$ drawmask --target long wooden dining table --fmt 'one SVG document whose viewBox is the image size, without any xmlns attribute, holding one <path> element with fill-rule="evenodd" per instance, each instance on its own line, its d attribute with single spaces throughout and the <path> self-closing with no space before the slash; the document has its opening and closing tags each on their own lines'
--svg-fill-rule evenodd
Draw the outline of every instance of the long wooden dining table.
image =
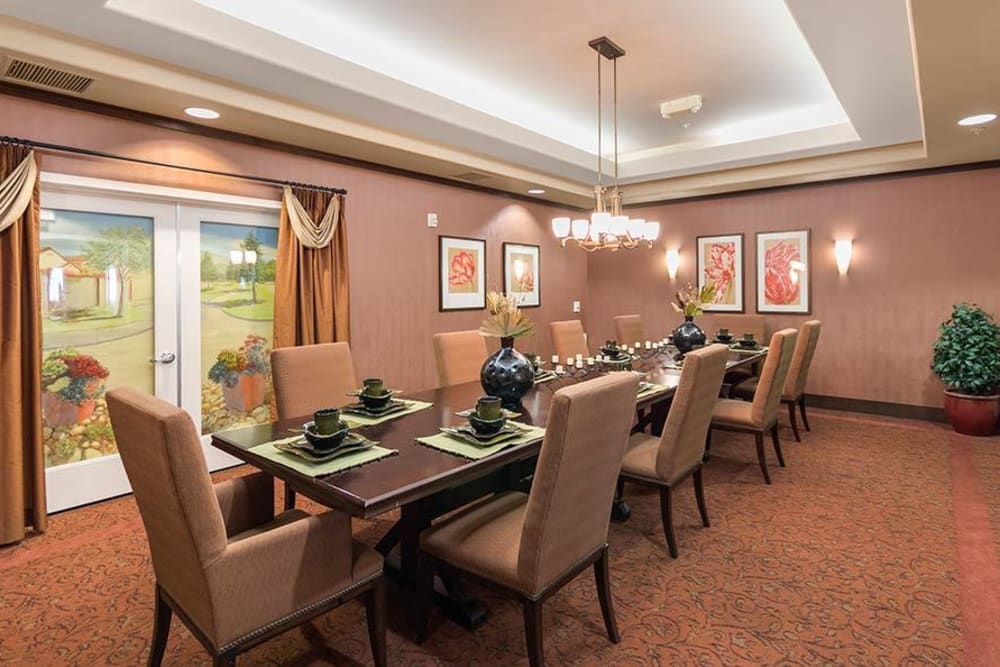
<svg viewBox="0 0 1000 667">
<path fill-rule="evenodd" d="M 355 429 L 366 437 L 399 454 L 328 476 L 313 477 L 251 451 L 256 446 L 296 434 L 311 415 L 214 433 L 211 442 L 216 447 L 288 484 L 291 488 L 318 503 L 360 518 L 371 518 L 399 508 L 400 517 L 376 547 L 387 559 L 387 568 L 406 587 L 415 581 L 419 535 L 435 518 L 490 494 L 511 489 L 527 490 L 543 438 L 508 447 L 486 458 L 471 460 L 418 443 L 415 438 L 437 434 L 440 428 L 467 423 L 455 413 L 473 407 L 483 391 L 478 381 L 406 394 L 407 398 L 432 403 L 431 407 L 376 425 Z M 631 369 L 645 374 L 646 381 L 663 386 L 663 390 L 637 398 L 637 429 L 649 426 L 653 434 L 659 434 L 667 417 L 670 400 L 680 379 L 680 370 L 673 358 L 676 351 L 665 347 L 661 352 L 651 352 L 634 360 Z M 622 367 L 597 365 L 587 366 L 532 388 L 520 403 L 518 422 L 545 427 L 553 394 L 560 388 Z M 436 600 L 459 623 L 471 629 L 481 624 L 486 618 L 485 608 L 475 599 L 466 595 L 458 581 L 443 577 Z M 731 351 L 728 369 L 760 363 L 767 349 L 754 351 Z M 618 497 L 616 511 L 619 519 L 627 518 L 628 510 Z M 342 403 L 341 397 L 330 397 L 330 404 Z"/>
</svg>

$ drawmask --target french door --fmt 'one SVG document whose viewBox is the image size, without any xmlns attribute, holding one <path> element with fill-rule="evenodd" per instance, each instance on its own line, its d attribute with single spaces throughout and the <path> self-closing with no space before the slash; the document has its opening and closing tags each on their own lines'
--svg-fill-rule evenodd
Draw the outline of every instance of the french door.
<svg viewBox="0 0 1000 667">
<path fill-rule="evenodd" d="M 104 397 L 106 390 L 127 384 L 185 408 L 201 428 L 205 446 L 210 432 L 270 419 L 270 371 L 268 357 L 273 319 L 274 267 L 277 243 L 277 202 L 43 173 L 40 244 L 41 312 L 43 324 L 42 402 L 48 510 L 55 512 L 131 491 L 119 457 Z M 206 445 L 206 458 L 212 470 L 233 465 L 238 461 Z"/>
</svg>

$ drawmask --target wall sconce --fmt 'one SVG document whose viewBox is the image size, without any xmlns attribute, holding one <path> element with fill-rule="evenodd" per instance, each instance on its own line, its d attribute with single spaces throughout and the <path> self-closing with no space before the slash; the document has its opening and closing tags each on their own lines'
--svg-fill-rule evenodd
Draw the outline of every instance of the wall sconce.
<svg viewBox="0 0 1000 667">
<path fill-rule="evenodd" d="M 675 279 L 677 274 L 680 262 L 679 249 L 666 249 L 666 261 L 668 273 L 671 280 Z"/>
<path fill-rule="evenodd" d="M 840 275 L 846 275 L 849 268 L 852 256 L 852 250 L 853 242 L 849 239 L 844 240 L 836 240 L 834 249 L 837 267 Z"/>
</svg>

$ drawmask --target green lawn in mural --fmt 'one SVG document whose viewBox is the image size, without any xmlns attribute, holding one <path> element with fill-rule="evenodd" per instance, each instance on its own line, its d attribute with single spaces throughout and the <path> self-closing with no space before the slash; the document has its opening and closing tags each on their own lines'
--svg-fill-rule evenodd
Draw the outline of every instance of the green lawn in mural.
<svg viewBox="0 0 1000 667">
<path fill-rule="evenodd" d="M 201 226 L 201 303 L 202 325 L 202 432 L 209 433 L 238 426 L 265 422 L 270 419 L 271 385 L 269 354 L 273 327 L 275 270 L 277 249 L 277 229 L 204 222 Z"/>
<path fill-rule="evenodd" d="M 117 453 L 104 399 L 106 389 L 127 384 L 151 392 L 153 388 L 153 374 L 148 361 L 153 352 L 153 222 L 151 218 L 64 210 L 46 210 L 42 221 L 40 258 L 41 304 L 43 340 L 42 399 L 46 466 L 53 466 Z"/>
</svg>

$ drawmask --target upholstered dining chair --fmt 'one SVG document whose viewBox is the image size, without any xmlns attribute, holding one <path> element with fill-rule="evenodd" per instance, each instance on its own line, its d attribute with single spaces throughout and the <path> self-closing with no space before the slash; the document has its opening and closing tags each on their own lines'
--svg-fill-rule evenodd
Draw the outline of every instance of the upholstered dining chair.
<svg viewBox="0 0 1000 667">
<path fill-rule="evenodd" d="M 338 342 L 280 348 L 271 351 L 271 363 L 274 395 L 278 420 L 307 416 L 322 408 L 339 406 L 349 401 L 347 392 L 358 389 L 351 350 L 348 342 Z M 285 509 L 291 509 L 295 503 L 295 491 L 286 484 L 284 493 Z"/>
<path fill-rule="evenodd" d="M 555 353 L 561 360 L 579 355 L 590 356 L 583 327 L 580 320 L 571 320 L 567 321 L 558 321 L 549 323 Z"/>
<path fill-rule="evenodd" d="M 174 612 L 213 657 L 214 665 L 234 665 L 238 654 L 354 598 L 363 597 L 367 607 L 369 637 L 376 665 L 386 665 L 384 593 L 381 555 L 352 538 L 349 516 L 334 511 L 314 516 L 296 509 L 274 516 L 273 480 L 260 472 L 212 485 L 198 433 L 186 411 L 132 388 L 121 387 L 108 392 L 107 401 L 115 438 L 147 534 L 155 578 L 155 613 L 150 665 L 160 665 Z"/>
<path fill-rule="evenodd" d="M 613 610 L 608 571 L 608 536 L 609 516 L 622 457 L 634 417 L 639 375 L 622 371 L 560 389 L 554 395 L 530 493 L 505 492 L 460 511 L 425 530 L 421 535 L 418 574 L 419 604 L 416 613 L 418 642 L 426 635 L 431 606 L 434 569 L 448 567 L 522 602 L 530 665 L 543 665 L 542 603 L 593 563 L 598 594 L 608 638 L 616 644 L 620 641 Z"/>
<path fill-rule="evenodd" d="M 440 384 L 446 386 L 476 381 L 480 380 L 480 372 L 483 364 L 489 355 L 484 337 L 476 330 L 436 333 L 433 340 Z"/>
<path fill-rule="evenodd" d="M 796 441 L 801 442 L 796 416 L 796 406 L 798 406 L 805 430 L 811 431 L 807 417 L 805 389 L 809 372 L 821 330 L 821 321 L 811 319 L 803 324 L 796 342 L 790 366 L 781 397 L 781 402 L 787 405 L 791 428 Z M 731 389 L 730 396 L 746 400 L 752 400 L 758 388 L 758 379 L 754 377 L 741 382 Z"/>
<path fill-rule="evenodd" d="M 616 316 L 614 319 L 616 340 L 619 344 L 630 346 L 642 341 L 646 341 L 646 335 L 643 321 L 640 315 L 636 314 Z"/>
<path fill-rule="evenodd" d="M 673 527 L 671 492 L 674 488 L 688 477 L 692 477 L 698 507 L 704 527 L 710 526 L 704 494 L 701 467 L 714 407 L 724 377 L 729 351 L 726 345 L 713 345 L 685 354 L 683 368 L 661 436 L 657 438 L 641 432 L 631 435 L 622 465 L 621 477 L 627 481 L 659 487 L 662 523 L 671 558 L 677 558 L 678 550 Z"/>
<path fill-rule="evenodd" d="M 771 484 L 764 451 L 764 434 L 769 432 L 780 467 L 785 467 L 785 462 L 781 450 L 777 424 L 781 393 L 789 370 L 793 350 L 797 337 L 797 330 L 789 328 L 776 332 L 770 340 L 768 353 L 761 372 L 757 390 L 752 402 L 733 399 L 719 399 L 714 407 L 711 429 L 749 433 L 754 434 L 759 465 L 766 483 Z"/>
</svg>

